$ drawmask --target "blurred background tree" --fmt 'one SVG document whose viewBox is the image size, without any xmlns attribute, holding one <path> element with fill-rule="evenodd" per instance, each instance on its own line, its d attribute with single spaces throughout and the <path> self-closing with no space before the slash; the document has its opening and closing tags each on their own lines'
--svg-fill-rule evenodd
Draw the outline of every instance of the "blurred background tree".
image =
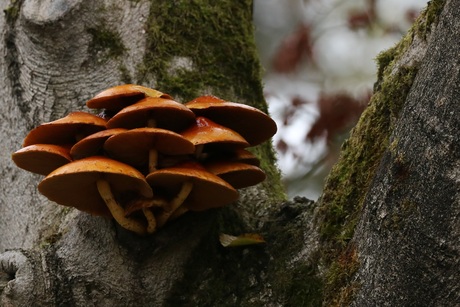
<svg viewBox="0 0 460 307">
<path fill-rule="evenodd" d="M 348 1 L 328 0 L 254 0 L 254 19 L 256 30 L 256 40 L 264 70 L 265 96 L 270 108 L 270 112 L 278 124 L 278 132 L 274 138 L 274 144 L 277 151 L 279 166 L 283 174 L 283 179 L 289 198 L 300 194 L 314 200 L 321 195 L 324 179 L 337 159 L 341 144 L 367 104 L 371 95 L 373 84 L 376 80 L 376 65 L 374 60 L 378 53 L 393 46 L 409 28 L 422 8 L 426 6 L 427 0 L 352 0 Z"/>
</svg>

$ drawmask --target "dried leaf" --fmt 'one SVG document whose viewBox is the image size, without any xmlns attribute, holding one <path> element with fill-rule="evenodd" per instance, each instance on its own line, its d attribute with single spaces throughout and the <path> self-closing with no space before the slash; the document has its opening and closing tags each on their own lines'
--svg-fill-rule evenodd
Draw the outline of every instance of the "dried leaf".
<svg viewBox="0 0 460 307">
<path fill-rule="evenodd" d="M 222 233 L 219 237 L 220 242 L 224 247 L 228 247 L 243 246 L 261 244 L 265 243 L 265 241 L 262 236 L 258 234 L 252 233 L 243 234 L 238 236 L 234 236 Z"/>
<path fill-rule="evenodd" d="M 275 55 L 273 59 L 273 67 L 277 72 L 282 73 L 288 73 L 294 70 L 300 63 L 305 57 L 311 58 L 312 54 L 312 44 L 311 40 L 310 27 L 306 25 L 301 25 L 282 42 L 280 47 Z"/>
</svg>

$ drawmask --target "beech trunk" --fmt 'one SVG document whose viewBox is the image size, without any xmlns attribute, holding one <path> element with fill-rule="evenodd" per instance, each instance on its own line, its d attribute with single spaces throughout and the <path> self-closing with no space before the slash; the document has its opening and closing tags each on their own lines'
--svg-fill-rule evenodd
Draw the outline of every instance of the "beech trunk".
<svg viewBox="0 0 460 307">
<path fill-rule="evenodd" d="M 39 194 L 36 187 L 42 178 L 17 168 L 11 161 L 11 154 L 20 148 L 24 137 L 34 126 L 63 117 L 72 111 L 86 110 L 84 102 L 103 89 L 122 83 L 136 83 L 168 93 L 181 103 L 207 93 L 254 106 L 266 111 L 253 35 L 252 1 L 120 1 L 17 0 L 0 2 L 0 32 L 0 102 L 1 108 L 0 141 L 0 306 L 318 306 L 322 305 L 389 306 L 456 305 L 460 300 L 458 277 L 460 273 L 459 114 L 460 5 L 455 1 L 432 1 L 400 44 L 378 56 L 379 76 L 371 102 L 342 148 L 341 158 L 329 176 L 322 198 L 315 203 L 303 198 L 286 201 L 272 149 L 269 143 L 254 148 L 268 177 L 263 184 L 243 190 L 239 201 L 225 208 L 184 216 L 151 236 L 139 237 L 120 228 L 112 221 L 56 205 Z M 267 243 L 253 246 L 225 248 L 218 243 L 220 233 L 235 235 L 249 232 L 262 235 Z"/>
</svg>

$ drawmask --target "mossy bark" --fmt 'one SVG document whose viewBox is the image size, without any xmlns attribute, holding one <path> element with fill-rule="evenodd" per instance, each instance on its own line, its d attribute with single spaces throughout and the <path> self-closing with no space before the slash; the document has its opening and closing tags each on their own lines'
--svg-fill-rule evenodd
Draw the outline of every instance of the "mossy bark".
<svg viewBox="0 0 460 307">
<path fill-rule="evenodd" d="M 416 106 L 425 106 L 446 123 L 442 128 L 450 133 L 440 139 L 449 157 L 458 158 L 458 122 L 453 103 L 459 80 L 450 69 L 442 70 L 450 83 L 437 74 L 435 91 L 444 91 L 446 99 L 431 99 L 426 90 L 429 86 L 420 80 L 430 80 L 424 62 L 442 59 L 443 52 L 435 46 L 446 48 L 449 59 L 459 59 L 457 48 L 449 48 L 449 39 L 457 31 L 455 17 L 460 13 L 454 1 L 432 1 L 402 43 L 378 57 L 379 77 L 371 103 L 343 147 L 341 159 L 329 177 L 324 194 L 317 204 L 300 197 L 286 202 L 270 143 L 254 148 L 269 178 L 264 184 L 242 191 L 240 202 L 223 209 L 186 215 L 151 237 L 141 238 L 121 229 L 112 222 L 52 204 L 37 193 L 35 187 L 40 179 L 14 167 L 9 154 L 18 149 L 27 131 L 40 123 L 61 117 L 72 110 L 84 109 L 84 101 L 104 88 L 125 82 L 140 83 L 169 93 L 182 102 L 202 94 L 211 94 L 266 109 L 260 78 L 260 70 L 252 35 L 251 1 L 121 1 L 55 1 L 51 2 L 18 0 L 0 3 L 5 14 L 0 17 L 1 49 L 6 56 L 0 59 L 0 75 L 5 76 L 0 87 L 0 100 L 5 109 L 0 132 L 5 141 L 0 143 L 1 187 L 0 202 L 0 303 L 10 306 L 179 306 L 263 306 L 402 305 L 415 298 L 409 294 L 424 289 L 423 303 L 434 302 L 443 294 L 445 306 L 458 300 L 454 277 L 458 275 L 458 250 L 455 239 L 455 220 L 459 215 L 455 189 L 458 185 L 458 165 L 444 157 L 448 171 L 437 174 L 434 166 L 408 147 L 417 142 L 417 135 L 403 124 Z M 423 193 L 407 192 L 424 190 L 423 183 L 416 183 L 414 176 L 421 171 L 411 160 L 411 155 L 425 162 L 437 184 L 427 191 L 433 195 L 444 189 L 448 196 L 421 204 Z M 247 232 L 261 233 L 267 244 L 254 246 L 223 248 L 218 241 L 220 232 L 235 235 Z M 410 269 L 421 267 L 416 273 L 422 282 L 436 282 L 432 288 L 418 284 L 416 278 L 410 278 L 409 288 L 401 284 L 410 272 L 391 261 L 392 256 Z M 432 259 L 424 252 L 422 261 L 415 259 L 414 253 L 433 246 L 441 248 Z M 443 232 L 431 232 L 431 237 L 417 230 L 427 226 L 434 228 L 436 221 L 444 222 Z M 404 241 L 404 259 L 395 256 L 399 238 Z M 386 295 L 392 281 L 406 290 Z M 423 125 L 418 127 L 436 135 L 440 130 L 425 128 L 438 126 Z M 390 263 L 394 278 L 387 278 L 385 263 Z M 375 208 L 387 208 L 382 219 Z M 433 264 L 440 260 L 444 268 L 439 271 Z M 416 219 L 421 209 L 428 219 Z M 426 215 L 429 207 L 440 214 Z M 456 67 L 445 60 L 442 67 Z M 449 206 L 438 206 L 441 201 L 449 202 Z M 447 278 L 433 278 L 440 272 Z M 440 85 L 452 84 L 451 91 Z M 434 239 L 425 245 L 423 238 Z M 433 156 L 437 150 L 426 152 Z"/>
</svg>

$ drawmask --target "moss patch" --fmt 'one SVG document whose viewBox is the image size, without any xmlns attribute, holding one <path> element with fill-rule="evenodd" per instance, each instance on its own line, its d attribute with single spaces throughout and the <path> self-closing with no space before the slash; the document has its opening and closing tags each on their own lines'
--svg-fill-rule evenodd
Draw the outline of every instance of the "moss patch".
<svg viewBox="0 0 460 307">
<path fill-rule="evenodd" d="M 311 222 L 313 211 L 313 203 L 304 199 L 298 199 L 292 202 L 285 202 L 279 210 L 274 211 L 262 229 L 258 231 L 266 240 L 267 244 L 245 247 L 223 248 L 217 240 L 219 233 L 237 234 L 253 230 L 244 225 L 237 222 L 238 218 L 231 208 L 226 208 L 217 213 L 215 227 L 209 231 L 209 236 L 202 241 L 197 253 L 187 265 L 186 275 L 182 282 L 178 283 L 170 294 L 166 306 L 265 306 L 278 303 L 283 306 L 321 306 L 323 284 L 318 272 L 318 262 L 304 259 L 296 261 L 292 258 L 303 249 L 306 222 Z M 310 219 L 305 218 L 305 213 L 309 215 Z"/>
<path fill-rule="evenodd" d="M 93 56 L 97 56 L 97 58 L 103 61 L 112 58 L 117 58 L 121 56 L 126 50 L 124 45 L 119 34 L 109 29 L 105 26 L 101 24 L 100 26 L 92 28 L 88 28 L 87 32 L 91 35 L 92 39 L 89 45 L 89 53 Z"/>
<path fill-rule="evenodd" d="M 260 78 L 260 66 L 253 38 L 252 17 L 252 0 L 238 1 L 227 0 L 219 1 L 219 5 L 209 0 L 198 0 L 186 1 L 182 0 L 173 2 L 163 1 L 152 6 L 149 18 L 148 39 L 148 53 L 140 70 L 139 79 L 141 83 L 155 83 L 157 87 L 163 91 L 186 100 L 190 100 L 212 89 L 212 93 L 228 100 L 245 98 L 247 103 L 265 111 L 267 108 L 264 100 Z M 189 65 L 174 67 L 177 59 L 186 59 Z"/>
<path fill-rule="evenodd" d="M 352 277 L 359 267 L 356 257 L 347 257 L 350 248 L 349 243 L 353 236 L 367 192 L 385 150 L 395 147 L 388 143 L 390 137 L 418 70 L 419 64 L 415 63 L 410 66 L 395 66 L 411 44 L 416 34 L 426 39 L 426 33 L 441 11 L 444 1 L 431 1 L 428 7 L 411 30 L 394 48 L 382 53 L 377 57 L 378 69 L 378 80 L 374 88 L 374 94 L 367 108 L 363 113 L 357 125 L 352 131 L 349 139 L 343 144 L 340 159 L 328 177 L 320 204 L 318 218 L 322 243 L 322 262 L 327 268 L 324 293 L 326 305 L 340 305 L 350 301 L 355 291 L 360 286 L 352 283 Z M 348 262 L 340 259 L 348 259 Z"/>
<path fill-rule="evenodd" d="M 212 94 L 227 100 L 248 104 L 267 113 L 267 105 L 264 98 L 261 77 L 261 69 L 253 36 L 252 13 L 252 0 L 239 1 L 223 0 L 216 3 L 210 0 L 195 0 L 189 1 L 181 0 L 179 1 L 157 1 L 152 4 L 147 26 L 147 51 L 142 65 L 138 68 L 137 83 L 150 85 L 173 96 L 179 101 L 185 102 L 205 94 Z M 276 159 L 271 144 L 266 143 L 253 149 L 262 162 L 261 166 L 268 176 L 264 186 L 275 203 L 285 200 L 285 194 L 280 179 L 280 174 L 275 164 Z"/>
</svg>

